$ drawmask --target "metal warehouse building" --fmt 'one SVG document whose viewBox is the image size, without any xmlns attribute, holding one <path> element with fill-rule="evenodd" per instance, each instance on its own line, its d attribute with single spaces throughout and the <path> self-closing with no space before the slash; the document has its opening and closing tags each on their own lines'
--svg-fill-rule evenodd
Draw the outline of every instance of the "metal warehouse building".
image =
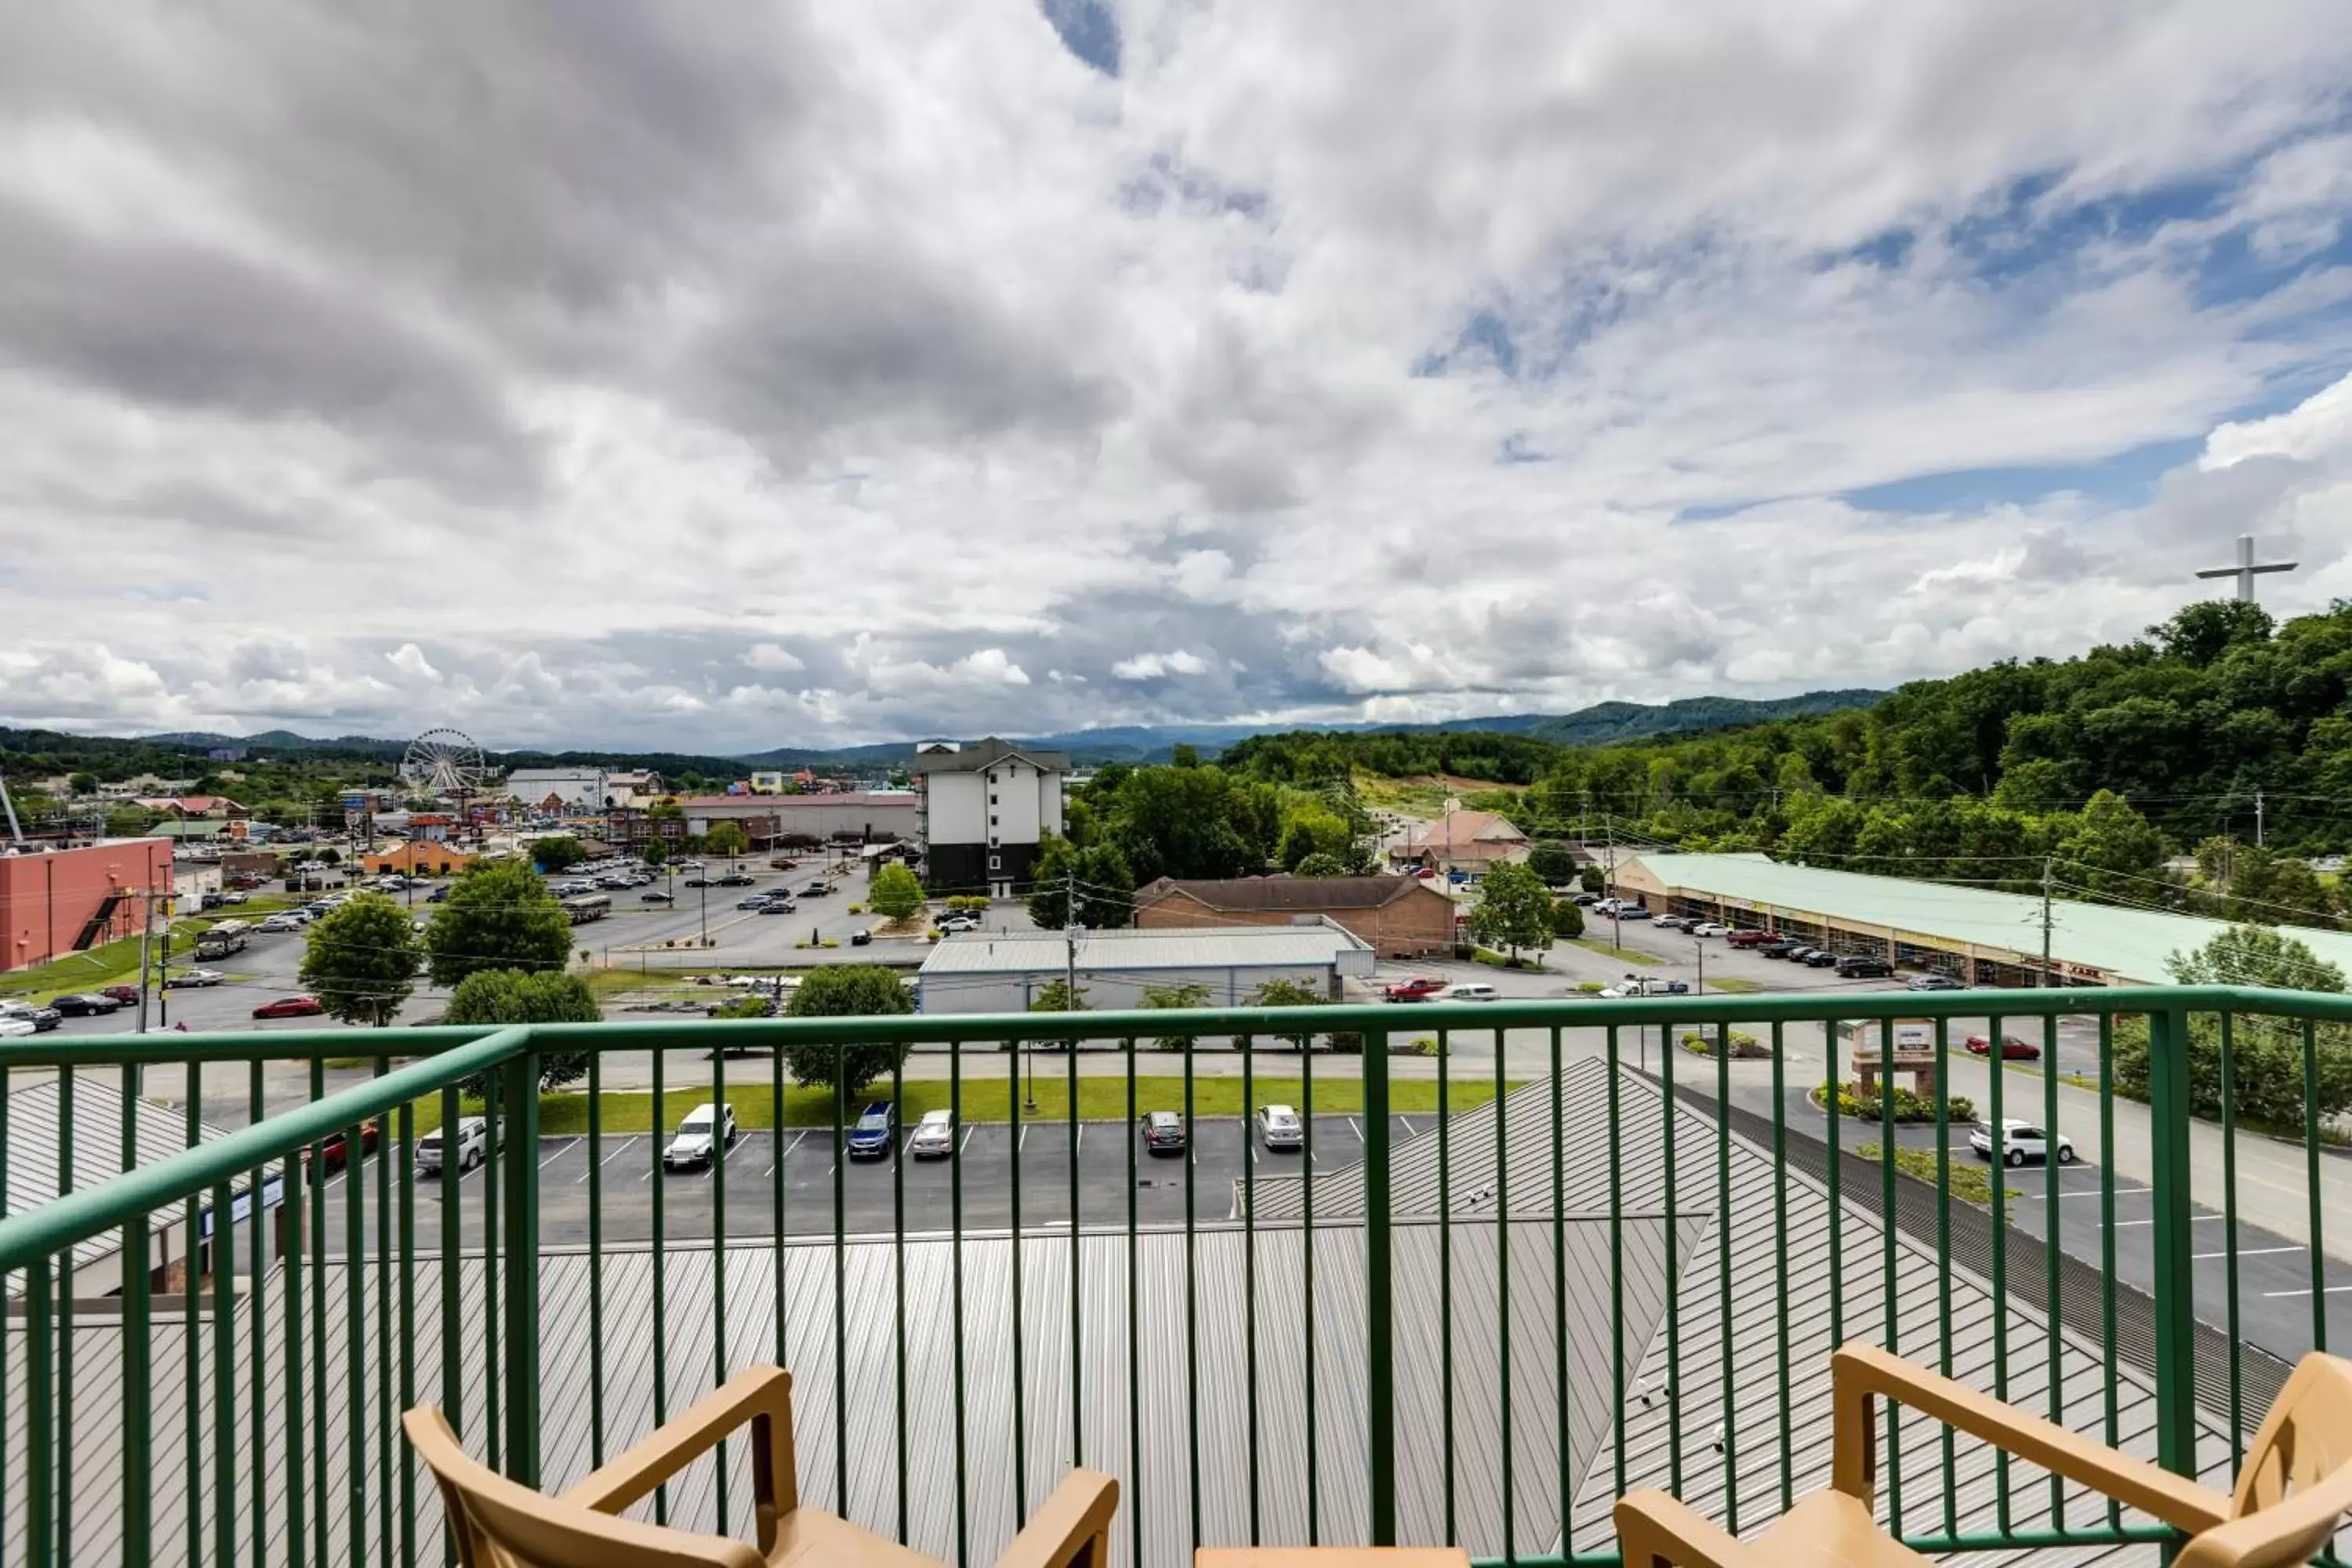
<svg viewBox="0 0 2352 1568">
<path fill-rule="evenodd" d="M 1092 1011 L 1141 1006 L 1146 986 L 1194 984 L 1208 988 L 1208 1006 L 1238 1005 L 1265 981 L 1282 979 L 1311 984 L 1334 1001 L 1341 998 L 1343 978 L 1370 976 L 1376 957 L 1370 946 L 1328 919 L 1319 917 L 1295 925 L 1256 928 L 1090 931 L 1076 939 L 1075 971 L 1086 1006 Z M 928 1015 L 1024 1012 L 1042 988 L 1066 976 L 1073 960 L 1070 941 L 1057 931 L 956 934 L 936 944 L 921 967 L 917 984 L 918 1008 Z"/>
<path fill-rule="evenodd" d="M 1738 926 L 1759 926 L 1844 952 L 1881 954 L 1906 967 L 1953 974 L 1974 984 L 2034 986 L 2042 981 L 2042 900 L 2032 896 L 1779 863 L 1760 854 L 1647 854 L 1619 865 L 1614 886 L 1620 896 L 1634 896 L 1654 912 L 1700 913 Z M 2169 956 L 2197 950 L 2228 927 L 2210 919 L 2059 900 L 2051 903 L 2050 966 L 2057 983 L 2068 984 L 2170 984 Z M 2322 960 L 2352 970 L 2352 934 L 2305 928 L 2281 927 Z"/>
</svg>

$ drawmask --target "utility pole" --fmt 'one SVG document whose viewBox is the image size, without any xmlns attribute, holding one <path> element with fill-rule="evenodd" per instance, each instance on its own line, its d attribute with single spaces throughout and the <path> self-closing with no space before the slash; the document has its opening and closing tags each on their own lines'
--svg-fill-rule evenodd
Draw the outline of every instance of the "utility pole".
<svg viewBox="0 0 2352 1568">
<path fill-rule="evenodd" d="M 1604 815 L 1604 830 L 1607 837 L 1607 865 L 1606 884 L 1611 903 L 1614 947 L 1622 952 L 1622 908 L 1614 886 L 1613 817 Z"/>
<path fill-rule="evenodd" d="M 2264 846 L 2264 804 L 2263 792 L 2258 789 L 2255 793 L 2254 800 L 2256 821 L 2256 845 L 2258 848 Z"/>
<path fill-rule="evenodd" d="M 2054 984 L 2052 970 L 2053 916 L 2052 891 L 2053 859 L 2045 856 L 2042 882 L 2042 907 L 2041 922 L 2042 941 L 2041 986 L 2047 987 Z"/>
<path fill-rule="evenodd" d="M 1705 946 L 1703 939 L 1693 937 L 1696 953 L 1697 973 L 1694 994 L 1704 995 L 1704 973 Z"/>
<path fill-rule="evenodd" d="M 135 1032 L 143 1035 L 147 1030 L 147 1012 L 148 988 L 151 973 L 151 952 L 155 896 L 153 885 L 151 878 L 144 908 L 140 954 L 139 1007 Z"/>
</svg>

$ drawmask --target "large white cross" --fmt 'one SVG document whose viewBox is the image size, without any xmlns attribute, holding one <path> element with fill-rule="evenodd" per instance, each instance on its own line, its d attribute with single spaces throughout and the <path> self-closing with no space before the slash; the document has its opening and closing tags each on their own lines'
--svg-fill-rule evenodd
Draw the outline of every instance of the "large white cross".
<svg viewBox="0 0 2352 1568">
<path fill-rule="evenodd" d="M 2200 570 L 2195 574 L 2201 579 L 2232 578 L 2236 580 L 2236 599 L 2252 604 L 2256 599 L 2254 579 L 2257 574 L 2289 572 L 2295 569 L 2299 563 L 2290 562 L 2256 564 L 2253 535 L 2240 535 L 2236 542 L 2237 563 L 2229 567 Z"/>
</svg>

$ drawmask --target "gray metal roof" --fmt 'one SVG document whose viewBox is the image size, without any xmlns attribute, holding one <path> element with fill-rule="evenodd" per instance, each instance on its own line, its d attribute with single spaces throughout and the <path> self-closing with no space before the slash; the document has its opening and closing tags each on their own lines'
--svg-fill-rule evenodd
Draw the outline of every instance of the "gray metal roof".
<svg viewBox="0 0 2352 1568">
<path fill-rule="evenodd" d="M 1024 1235 L 1021 1289 L 1026 1503 L 1034 1510 L 1074 1459 L 1120 1476 L 1124 1491 L 1112 1556 L 1129 1563 L 1138 1518 L 1151 1568 L 1184 1568 L 1193 1543 L 1188 1343 L 1198 1352 L 1201 1542 L 1251 1540 L 1248 1415 L 1256 1389 L 1259 1531 L 1273 1543 L 1307 1540 L 1306 1361 L 1314 1346 L 1317 1528 L 1324 1542 L 1362 1541 L 1368 1530 L 1362 1230 L 1316 1226 L 1313 1335 L 1306 1310 L 1304 1228 L 1288 1225 L 1255 1234 L 1257 1381 L 1251 1384 L 1244 1309 L 1251 1242 L 1231 1226 L 1200 1230 L 1189 1262 L 1197 1317 L 1187 1331 L 1187 1238 L 1166 1229 L 1136 1237 L 1132 1298 L 1126 1234 L 1085 1232 L 1079 1243 L 1081 1432 L 1073 1443 L 1068 1233 Z M 1496 1232 L 1454 1234 L 1448 1258 L 1436 1226 L 1410 1224 L 1394 1232 L 1399 1529 L 1417 1542 L 1445 1534 L 1439 1280 L 1452 1269 L 1456 1523 L 1474 1552 L 1502 1550 Z M 845 1247 L 841 1319 L 848 1325 L 846 1465 L 835 1454 L 835 1254 L 828 1243 L 785 1248 L 787 1320 L 802 1498 L 835 1510 L 839 1475 L 849 1477 L 848 1517 L 888 1535 L 898 1532 L 896 1248 L 880 1238 Z M 1562 1476 L 1582 1473 L 1605 1442 L 1611 1409 L 1606 1299 L 1577 1285 L 1607 1268 L 1606 1227 L 1567 1226 L 1565 1310 L 1553 1297 L 1553 1227 L 1530 1224 L 1508 1230 L 1515 1543 L 1537 1551 L 1558 1535 Z M 955 1559 L 957 1481 L 953 1300 L 957 1248 L 936 1236 L 905 1245 L 908 1543 L 936 1558 Z M 1012 1244 L 1001 1234 L 963 1243 L 964 1484 L 972 1559 L 992 1561 L 1014 1531 Z M 404 1453 L 373 1371 L 380 1348 L 400 1341 L 377 1330 L 386 1278 L 362 1268 L 362 1371 L 347 1377 L 349 1268 L 324 1269 L 324 1341 L 305 1345 L 330 1376 L 324 1535 L 331 1561 L 349 1561 L 350 1405 L 360 1405 L 367 1541 L 376 1550 L 383 1452 Z M 120 1550 L 121 1324 L 83 1319 L 75 1325 L 74 1559 L 109 1562 Z M 576 1252 L 541 1260 L 542 1484 L 557 1489 L 591 1469 L 589 1264 Z M 607 1455 L 653 1430 L 653 1256 L 640 1249 L 604 1255 Z M 158 1322 L 152 1338 L 152 1496 L 159 1563 L 183 1560 L 185 1331 L 176 1314 Z M 707 1246 L 666 1257 L 667 1409 L 676 1414 L 713 1384 L 712 1257 Z M 259 1325 L 270 1406 L 260 1447 L 236 1456 L 239 1550 L 251 1537 L 249 1463 L 261 1468 L 270 1561 L 284 1552 L 284 1275 L 270 1276 Z M 729 1368 L 774 1358 L 776 1253 L 770 1246 L 727 1249 Z M 1640 1353 L 1663 1310 L 1665 1227 L 1640 1219 L 1625 1227 L 1627 1358 Z M 482 1269 L 462 1263 L 463 1428 L 479 1454 L 485 1385 Z M 415 1259 L 416 1388 L 436 1401 L 442 1377 L 438 1258 Z M 691 1528 L 716 1528 L 714 1469 L 700 1464 L 672 1489 L 669 1519 Z M 229 1326 L 239 1435 L 247 1431 L 256 1324 L 243 1307 Z M 201 1429 L 212 1431 L 215 1323 L 199 1321 L 197 1392 Z M 11 1562 L 23 1557 L 22 1461 L 7 1472 L 5 1545 Z M 748 1532 L 749 1455 L 740 1441 L 730 1448 L 732 1528 Z M 1568 1455 L 1560 1456 L 1554 1342 L 1563 1332 L 1570 1349 Z M 437 1501 L 419 1486 L 420 1557 L 436 1557 Z M 1129 1345 L 1137 1352 L 1139 1466 L 1129 1451 Z M 22 1431 L 25 1378 L 10 1378 L 9 1429 Z"/>
<path fill-rule="evenodd" d="M 1850 1201 L 1834 1227 L 1825 1188 L 1793 1169 L 1778 1184 L 1770 1154 L 1684 1108 L 1673 1119 L 1675 1165 L 1669 1181 L 1663 1099 L 1654 1084 L 1629 1071 L 1620 1074 L 1617 1134 L 1611 1138 L 1606 1063 L 1588 1058 L 1564 1068 L 1560 1100 L 1561 1212 L 1607 1217 L 1620 1216 L 1662 1213 L 1671 1189 L 1678 1222 L 1700 1225 L 1676 1283 L 1674 1343 L 1662 1328 L 1644 1348 L 1626 1416 L 1622 1488 L 1613 1423 L 1592 1463 L 1577 1478 L 1569 1546 L 1577 1552 L 1613 1550 L 1610 1510 L 1622 1489 L 1661 1486 L 1720 1521 L 1736 1489 L 1743 1531 L 1777 1516 L 1781 1482 L 1779 1363 L 1786 1332 L 1791 1438 L 1788 1483 L 1793 1497 L 1822 1489 L 1830 1478 L 1830 1352 L 1847 1338 L 1933 1361 L 1946 1295 L 1952 1310 L 1952 1375 L 1991 1391 L 1996 1333 L 2007 1357 L 2006 1397 L 2038 1415 L 2049 1411 L 2049 1321 L 2013 1294 L 2001 1312 L 1983 1279 L 1896 1234 L 1891 1254 L 1877 1216 Z M 1515 1226 L 1552 1212 L 1553 1092 L 1548 1079 L 1447 1121 L 1443 1185 L 1434 1122 L 1391 1152 L 1392 1214 L 1448 1214 L 1455 1238 L 1494 1227 L 1504 1208 Z M 2125 1362 L 2111 1380 L 2097 1346 L 2063 1330 L 2057 1337 L 2058 1382 L 2069 1426 L 2104 1436 L 2105 1397 L 2112 1381 L 2117 1398 L 2122 1448 L 2153 1458 L 2154 1387 Z M 1941 1428 L 1906 1416 L 1902 1427 L 1906 1528 L 1927 1533 L 1941 1527 Z M 1958 1442 L 1953 1509 L 1963 1532 L 1991 1532 L 1998 1520 L 1990 1454 L 1980 1445 Z M 1344 1222 L 1362 1211 L 1362 1170 L 1355 1167 L 1314 1183 L 1316 1223 Z M 2049 1489 L 2043 1471 L 2012 1464 L 2011 1520 L 2022 1530 L 2048 1524 Z M 1306 1184 L 1295 1176 L 1256 1183 L 1256 1210 L 1268 1220 L 1303 1213 Z M 2223 1422 L 2204 1417 L 2200 1458 L 2209 1483 L 2226 1489 L 2232 1470 Z M 2153 1561 L 2152 1548 L 2021 1552 L 2037 1562 Z M 2104 1517 L 2105 1504 L 2069 1488 L 2066 1516 L 2077 1523 Z M 1605 1267 L 1585 1279 L 1601 1300 L 1610 1293 Z M 1727 1453 L 1713 1448 L 1716 1426 L 1728 1420 Z M 1787 1230 L 1776 1229 L 1776 1203 L 1785 1190 Z M 1832 1293 L 1832 1234 L 1843 1260 Z M 1886 1316 L 1890 1260 L 1894 1295 L 1892 1332 Z"/>
<path fill-rule="evenodd" d="M 68 1177 L 61 1185 L 64 1090 L 56 1076 L 34 1079 L 20 1070 L 6 1099 L 5 1211 L 12 1215 L 36 1208 L 66 1192 L 98 1185 L 122 1172 L 123 1102 L 119 1074 L 82 1072 L 74 1076 L 72 1092 L 72 1150 Z M 137 1165 L 182 1152 L 188 1145 L 184 1110 L 142 1100 L 132 1118 Z M 120 1231 L 107 1231 L 85 1239 L 73 1248 L 74 1262 L 79 1265 L 113 1254 L 121 1247 Z M 184 1216 L 184 1203 L 175 1200 L 154 1212 L 152 1228 L 161 1231 Z M 220 1129 L 199 1123 L 198 1142 L 225 1136 Z M 12 1275 L 8 1288 L 11 1295 L 21 1289 L 21 1279 Z"/>
<path fill-rule="evenodd" d="M 1291 926 L 1153 930 L 1117 929 L 1088 932 L 1077 941 L 1076 963 L 1079 972 L 1127 972 L 1155 969 L 1331 967 L 1345 954 L 1370 954 L 1369 944 L 1332 923 Z M 925 979 L 943 974 L 1062 974 L 1069 961 L 1066 939 L 1059 932 L 1034 931 L 994 933 L 981 931 L 950 935 L 932 946 L 921 967 Z"/>
</svg>

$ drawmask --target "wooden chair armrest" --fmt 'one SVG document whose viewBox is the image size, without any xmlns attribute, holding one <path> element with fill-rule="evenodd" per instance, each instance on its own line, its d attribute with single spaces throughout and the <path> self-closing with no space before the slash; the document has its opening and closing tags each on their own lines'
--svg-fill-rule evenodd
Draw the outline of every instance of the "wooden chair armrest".
<svg viewBox="0 0 2352 1568">
<path fill-rule="evenodd" d="M 791 1373 L 772 1366 L 755 1366 L 740 1373 L 562 1493 L 563 1500 L 610 1515 L 624 1511 L 747 1423 L 754 1424 L 755 1519 L 763 1552 L 773 1544 L 779 1521 L 798 1505 L 792 1436 Z"/>
<path fill-rule="evenodd" d="M 1648 1489 L 1625 1494 L 1614 1505 L 1613 1515 L 1625 1568 L 1760 1568 L 1760 1560 L 1736 1538 L 1682 1502 L 1663 1491 Z"/>
<path fill-rule="evenodd" d="M 1847 1344 L 1833 1352 L 1833 1487 L 1866 1501 L 1873 1498 L 1876 1432 L 1872 1396 L 1880 1394 L 2192 1534 L 2225 1521 L 2231 1517 L 2231 1497 L 2015 1408 L 1975 1389 L 1930 1373 L 1874 1346 Z"/>
<path fill-rule="evenodd" d="M 1110 1476 L 1081 1468 L 1072 1470 L 996 1560 L 995 1568 L 1067 1568 L 1081 1562 L 1087 1568 L 1108 1568 L 1107 1536 L 1118 1502 L 1118 1482 Z"/>
</svg>

